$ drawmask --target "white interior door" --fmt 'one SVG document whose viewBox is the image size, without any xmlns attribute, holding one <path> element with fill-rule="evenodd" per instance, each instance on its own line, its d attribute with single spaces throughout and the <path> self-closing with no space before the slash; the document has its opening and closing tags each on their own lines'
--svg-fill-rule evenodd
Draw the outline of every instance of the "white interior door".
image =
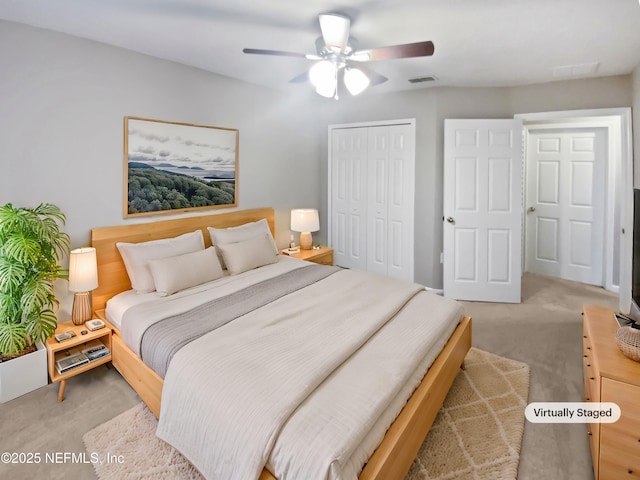
<svg viewBox="0 0 640 480">
<path fill-rule="evenodd" d="M 413 129 L 411 125 L 376 126 L 368 128 L 368 187 L 367 270 L 407 281 L 413 281 L 413 228 L 414 206 L 414 150 Z"/>
<path fill-rule="evenodd" d="M 387 261 L 389 245 L 388 238 L 388 210 L 387 206 L 389 189 L 388 181 L 389 159 L 389 126 L 378 126 L 368 128 L 368 187 L 367 191 L 369 211 L 367 225 L 368 248 L 367 253 L 367 271 L 387 275 Z"/>
<path fill-rule="evenodd" d="M 367 209 L 367 129 L 363 128 L 333 129 L 331 137 L 331 169 L 330 173 L 331 191 L 331 245 L 334 250 L 334 261 L 336 265 L 363 270 L 367 269 L 366 223 Z"/>
<path fill-rule="evenodd" d="M 465 300 L 520 303 L 521 299 L 522 159 L 522 120 L 477 120 L 445 120 L 444 163 L 444 208 L 443 283 L 445 296 Z"/>
<path fill-rule="evenodd" d="M 525 262 L 526 271 L 597 285 L 603 285 L 604 241 L 604 196 L 606 153 L 606 140 L 604 128 L 577 128 L 534 131 L 530 133 L 527 148 L 526 230 L 527 234 Z"/>
<path fill-rule="evenodd" d="M 396 278 L 413 282 L 414 278 L 414 216 L 415 194 L 415 124 L 402 124 L 389 126 L 389 154 L 388 181 L 389 189 L 387 206 L 388 210 L 388 250 L 387 275 Z"/>
</svg>

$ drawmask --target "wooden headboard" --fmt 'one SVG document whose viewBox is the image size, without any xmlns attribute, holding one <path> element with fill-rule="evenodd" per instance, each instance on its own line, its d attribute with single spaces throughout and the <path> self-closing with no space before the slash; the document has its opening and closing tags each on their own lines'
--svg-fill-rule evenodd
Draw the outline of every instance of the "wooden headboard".
<svg viewBox="0 0 640 480">
<path fill-rule="evenodd" d="M 116 294 L 131 289 L 131 284 L 122 259 L 116 246 L 116 242 L 136 243 L 172 237 L 198 229 L 202 229 L 206 247 L 211 246 L 210 236 L 206 227 L 223 228 L 236 226 L 266 218 L 272 234 L 275 238 L 274 213 L 273 208 L 261 208 L 201 216 L 196 216 L 146 223 L 141 223 L 92 229 L 91 234 L 91 245 L 96 249 L 99 287 L 93 291 L 93 310 L 100 310 L 105 308 L 106 301 Z"/>
</svg>

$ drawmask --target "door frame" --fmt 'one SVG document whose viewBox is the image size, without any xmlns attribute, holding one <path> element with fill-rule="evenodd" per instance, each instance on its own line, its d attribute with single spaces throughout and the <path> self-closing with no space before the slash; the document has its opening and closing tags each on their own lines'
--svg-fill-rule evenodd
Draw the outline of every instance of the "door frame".
<svg viewBox="0 0 640 480">
<path fill-rule="evenodd" d="M 631 257 L 632 248 L 633 220 L 632 204 L 633 194 L 633 151 L 631 127 L 631 108 L 606 108 L 602 109 L 579 110 L 518 114 L 513 117 L 523 119 L 525 143 L 529 141 L 529 131 L 540 129 L 594 127 L 605 128 L 607 133 L 607 178 L 605 184 L 605 231 L 610 232 L 605 235 L 604 276 L 604 286 L 607 290 L 618 292 L 621 310 L 625 310 L 630 302 L 631 276 L 631 262 L 623 260 Z M 526 177 L 526 148 L 525 150 L 523 172 Z M 618 245 L 618 262 L 614 254 L 614 245 Z M 618 267 L 617 283 L 614 272 L 616 263 Z M 527 213 L 523 211 L 523 227 L 526 228 L 524 217 Z M 527 236 L 523 233 L 523 243 Z"/>
</svg>

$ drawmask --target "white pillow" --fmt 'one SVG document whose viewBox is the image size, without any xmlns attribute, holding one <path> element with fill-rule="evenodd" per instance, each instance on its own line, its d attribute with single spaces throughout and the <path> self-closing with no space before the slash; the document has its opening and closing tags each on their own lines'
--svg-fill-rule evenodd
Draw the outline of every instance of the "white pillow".
<svg viewBox="0 0 640 480">
<path fill-rule="evenodd" d="M 256 237 L 260 237 L 264 234 L 268 235 L 275 255 L 279 252 L 274 241 L 266 219 L 262 219 L 257 221 L 244 224 L 236 227 L 232 227 L 221 229 L 211 227 L 207 227 L 209 232 L 212 244 L 217 248 L 221 245 L 240 242 Z M 219 258 L 223 268 L 227 268 L 223 257 L 218 249 Z"/>
<path fill-rule="evenodd" d="M 244 241 L 219 245 L 218 246 L 230 274 L 235 275 L 265 265 L 277 262 L 277 256 L 273 250 L 272 239 L 271 235 L 262 234 L 261 236 L 251 238 Z"/>
<path fill-rule="evenodd" d="M 161 259 L 151 260 L 149 266 L 157 293 L 161 296 L 167 296 L 182 290 L 218 279 L 224 276 L 214 246 L 203 250 Z"/>
<path fill-rule="evenodd" d="M 128 243 L 118 242 L 116 245 L 123 259 L 133 289 L 140 293 L 148 293 L 155 291 L 155 285 L 148 264 L 150 260 L 175 256 L 200 250 L 204 250 L 204 240 L 201 229 L 172 238 L 137 243 Z"/>
</svg>

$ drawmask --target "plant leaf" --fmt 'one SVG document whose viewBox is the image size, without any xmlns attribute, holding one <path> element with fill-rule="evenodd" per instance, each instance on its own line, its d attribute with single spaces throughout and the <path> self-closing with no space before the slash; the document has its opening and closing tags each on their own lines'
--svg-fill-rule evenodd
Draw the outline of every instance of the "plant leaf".
<svg viewBox="0 0 640 480">
<path fill-rule="evenodd" d="M 20 262 L 25 263 L 32 264 L 37 262 L 42 250 L 38 241 L 22 232 L 16 232 L 16 233 L 8 237 L 2 247 L 2 255 Z"/>
<path fill-rule="evenodd" d="M 53 334 L 57 326 L 57 318 L 54 311 L 48 308 L 37 313 L 31 321 L 25 323 L 26 327 L 26 332 L 34 342 L 39 340 L 43 342 Z"/>
<path fill-rule="evenodd" d="M 21 323 L 0 323 L 0 352 L 8 356 L 17 354 L 25 348 L 27 344 L 26 336 L 27 337 L 25 325 Z"/>
</svg>

